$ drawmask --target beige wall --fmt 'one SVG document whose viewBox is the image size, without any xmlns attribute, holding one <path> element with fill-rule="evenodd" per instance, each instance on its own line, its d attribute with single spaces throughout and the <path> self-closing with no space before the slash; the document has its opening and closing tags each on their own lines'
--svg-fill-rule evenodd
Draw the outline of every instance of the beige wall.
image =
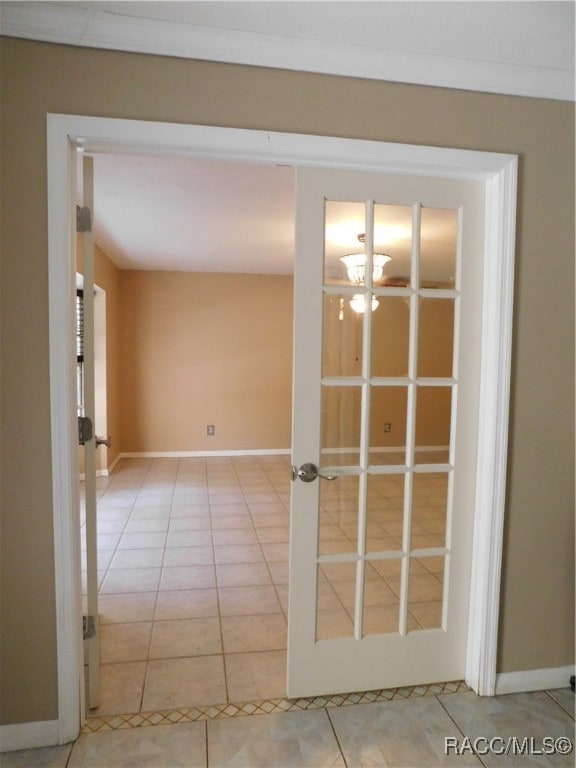
<svg viewBox="0 0 576 768">
<path fill-rule="evenodd" d="M 122 301 L 122 452 L 287 449 L 291 444 L 291 407 L 293 280 L 287 276 L 139 271 L 121 271 Z M 215 424 L 215 435 L 209 438 L 205 432 L 208 424 Z"/>
<path fill-rule="evenodd" d="M 0 52 L 2 71 L 1 233 L 2 255 L 2 551 L 1 555 L 2 723 L 48 720 L 57 716 L 57 697 L 49 394 L 46 163 L 46 113 L 53 112 L 240 127 L 517 153 L 520 163 L 510 442 L 498 670 L 509 671 L 566 665 L 573 660 L 574 594 L 573 590 L 574 238 L 574 105 L 566 103 L 221 64 L 3 39 Z"/>
<path fill-rule="evenodd" d="M 288 276 L 194 273 L 121 270 L 119 292 L 122 309 L 119 331 L 121 340 L 119 390 L 121 452 L 204 451 L 290 449 L 291 435 L 293 280 Z M 382 300 L 373 315 L 374 346 L 372 356 L 378 375 L 407 375 L 409 310 L 404 299 Z M 327 302 L 324 330 L 329 342 L 323 370 L 326 375 L 361 375 L 362 318 L 344 302 L 342 322 L 339 318 L 339 298 Z M 422 303 L 420 370 L 424 376 L 450 376 L 452 372 L 453 301 L 429 300 Z M 332 388 L 324 403 L 324 447 L 336 448 L 358 446 L 360 421 L 358 388 Z M 371 436 L 374 447 L 403 446 L 406 439 L 406 388 L 388 386 L 373 393 Z M 421 389 L 418 403 L 417 440 L 419 446 L 449 444 L 450 400 L 448 391 Z M 207 424 L 215 425 L 215 436 L 206 435 Z M 390 434 L 383 431 L 385 421 L 393 424 Z"/>
<path fill-rule="evenodd" d="M 372 376 L 399 377 L 408 376 L 409 345 L 409 303 L 402 297 L 382 298 L 372 314 L 372 343 L 370 352 Z M 351 310 L 347 298 L 341 304 L 340 297 L 327 295 L 324 304 L 324 325 L 323 376 L 361 376 L 364 351 L 362 347 L 363 316 Z M 440 299 L 421 299 L 419 312 L 418 376 L 451 377 L 453 372 L 454 301 Z M 361 397 L 358 387 L 332 387 L 322 389 L 322 447 L 326 449 L 358 448 L 360 439 Z M 372 388 L 371 399 L 370 447 L 375 448 L 405 447 L 406 442 L 407 410 L 407 388 L 400 386 Z M 450 440 L 451 395 L 449 389 L 418 387 L 416 410 L 416 445 L 420 447 L 447 446 Z M 385 423 L 391 424 L 391 432 L 384 432 Z"/>
</svg>

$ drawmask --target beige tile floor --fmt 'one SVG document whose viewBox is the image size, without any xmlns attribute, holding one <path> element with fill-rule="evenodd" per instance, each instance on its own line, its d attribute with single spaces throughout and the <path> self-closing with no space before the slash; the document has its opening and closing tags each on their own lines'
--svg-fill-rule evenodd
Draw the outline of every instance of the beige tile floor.
<svg viewBox="0 0 576 768">
<path fill-rule="evenodd" d="M 287 457 L 263 457 L 255 459 L 123 459 L 109 478 L 98 479 L 99 602 L 101 629 L 101 705 L 89 714 L 102 715 L 285 696 L 287 618 L 289 461 Z"/>
<path fill-rule="evenodd" d="M 231 701 L 284 696 L 289 468 L 287 456 L 246 460 L 124 460 L 112 477 L 99 480 L 99 535 L 102 629 L 102 706 L 91 714 L 114 714 Z M 516 766 L 520 768 L 574 765 L 574 753 L 548 755 L 446 754 L 445 739 L 484 738 L 532 737 L 537 750 L 544 736 L 574 740 L 574 694 L 568 689 L 483 698 L 470 693 L 425 696 L 389 701 L 85 733 L 74 744 L 2 754 L 0 764 L 5 768 L 146 768 L 238 767 L 387 766 L 401 768 L 444 766 Z M 323 491 L 321 525 L 332 528 L 321 541 L 338 541 L 340 549 L 354 545 L 354 526 L 347 513 L 356 489 L 345 482 Z M 414 631 L 437 620 L 434 605 L 442 575 L 439 560 L 422 558 L 412 574 L 415 583 L 409 611 Z M 388 536 L 397 541 L 398 485 L 372 487 L 370 508 L 377 513 L 367 537 L 380 541 Z M 374 572 L 367 581 L 367 606 L 394 615 L 398 574 L 391 563 L 374 562 Z M 442 536 L 440 478 L 431 476 L 415 512 L 422 524 L 417 536 Z M 349 613 L 349 587 L 342 573 L 324 567 L 320 578 L 325 610 Z"/>
<path fill-rule="evenodd" d="M 110 477 L 98 479 L 98 538 L 101 639 L 101 705 L 90 713 L 95 716 L 281 697 L 285 696 L 288 568 L 290 461 L 288 455 L 244 458 L 123 459 Z M 342 476 L 335 484 L 321 484 L 320 554 L 331 554 L 356 550 L 358 479 Z M 403 481 L 401 476 L 371 477 L 368 495 L 367 550 L 373 553 L 400 549 L 402 529 Z M 355 568 L 352 564 L 323 564 L 319 570 L 318 634 L 320 638 L 352 634 Z M 366 571 L 364 633 L 391 631 L 397 627 L 400 581 L 400 560 L 373 560 Z M 409 627 L 413 630 L 438 625 L 441 605 L 443 557 L 414 559 L 410 576 Z M 446 475 L 434 474 L 418 477 L 414 500 L 413 547 L 443 546 Z"/>
<path fill-rule="evenodd" d="M 84 734 L 74 744 L 8 753 L 1 756 L 2 768 L 189 768 L 196 766 L 203 768 L 312 768 L 316 766 L 387 766 L 391 768 L 433 768 L 437 766 L 457 766 L 537 768 L 574 766 L 574 696 L 569 689 L 480 698 L 472 693 L 459 693 L 321 709 L 253 715 L 241 717 Z M 515 737 L 520 746 L 525 738 L 533 740 L 532 754 L 499 754 L 503 742 Z M 472 742 L 479 738 L 479 754 L 472 754 L 468 748 L 461 754 L 447 753 L 447 738 L 464 748 L 464 736 Z M 544 736 L 563 747 L 565 753 L 545 754 L 542 749 Z M 486 746 L 494 738 L 494 751 L 486 750 Z"/>
</svg>

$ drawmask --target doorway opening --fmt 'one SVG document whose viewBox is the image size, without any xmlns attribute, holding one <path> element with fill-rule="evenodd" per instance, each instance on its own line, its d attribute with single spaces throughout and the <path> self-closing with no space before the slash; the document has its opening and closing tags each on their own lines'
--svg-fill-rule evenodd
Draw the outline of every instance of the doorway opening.
<svg viewBox="0 0 576 768">
<path fill-rule="evenodd" d="M 290 458 L 290 441 L 293 275 L 274 273 L 286 263 L 268 232 L 293 232 L 295 222 L 273 221 L 263 202 L 263 195 L 281 200 L 281 216 L 293 219 L 293 170 L 282 168 L 276 190 L 268 168 L 264 186 L 261 167 L 199 160 L 186 162 L 108 155 L 95 158 L 96 270 L 112 295 L 109 329 L 112 345 L 109 402 L 121 405 L 112 419 L 116 434 L 112 476 L 97 483 L 101 703 L 88 714 L 97 716 L 285 697 L 286 691 Z M 175 240 L 173 221 L 158 225 L 153 212 L 177 190 L 191 212 L 193 243 L 180 245 L 188 256 L 175 264 L 157 235 L 157 253 L 130 251 L 121 237 L 133 191 L 155 176 L 154 194 L 132 206 L 134 224 L 151 221 L 155 233 L 165 228 L 169 244 Z M 400 295 L 381 299 L 372 311 L 380 375 L 401 373 L 407 365 L 409 298 Z M 320 509 L 321 554 L 357 549 L 356 479 L 349 476 L 323 494 Z M 322 566 L 317 638 L 347 637 L 354 623 L 354 567 Z M 402 464 L 406 446 L 406 393 L 400 385 L 373 399 L 371 452 L 380 464 Z M 363 316 L 353 299 L 331 297 L 323 320 L 336 359 L 326 363 L 324 375 L 334 375 L 334 367 L 358 372 Z M 403 474 L 374 479 L 367 535 L 369 547 L 402 548 Z M 410 632 L 441 626 L 444 557 L 415 560 L 411 580 L 417 587 L 407 617 Z M 435 330 L 419 343 L 427 375 L 450 375 L 453 352 L 453 300 L 425 299 L 425 327 Z M 393 630 L 402 588 L 397 561 L 375 561 L 367 595 L 366 628 L 374 634 Z M 420 475 L 413 546 L 441 547 L 445 536 L 446 476 Z M 410 265 L 409 209 L 385 206 L 380 223 L 391 263 L 382 277 L 382 289 L 406 290 Z M 424 248 L 434 232 L 435 266 L 426 290 L 450 289 L 457 230 L 454 212 L 428 208 L 423 235 Z M 342 465 L 353 463 L 343 446 L 353 451 L 357 404 L 337 388 L 337 401 L 324 403 L 325 461 Z M 448 463 L 451 401 L 434 397 L 421 416 L 416 449 L 427 453 L 427 462 Z M 203 242 L 214 229 L 216 215 L 241 227 L 228 241 L 216 245 L 207 264 Z M 365 225 L 355 205 L 338 204 L 337 217 L 327 208 L 327 229 Z M 350 236 L 339 235 L 329 247 L 345 257 L 331 268 L 332 280 L 349 283 L 345 267 Z M 225 193 L 232 178 L 253 195 L 254 211 L 245 195 Z M 245 221 L 261 216 L 255 242 L 244 233 Z M 252 265 L 258 246 L 264 250 L 252 274 L 238 271 Z M 222 429 L 217 451 L 205 450 Z M 203 194 L 202 211 L 194 203 L 200 189 Z M 206 198 L 207 177 L 211 182 L 212 203 Z M 100 244 L 109 243 L 113 261 Z"/>
<path fill-rule="evenodd" d="M 285 696 L 288 569 L 293 281 L 294 170 L 287 166 L 245 164 L 211 160 L 112 155 L 94 156 L 95 270 L 111 294 L 107 328 L 111 346 L 108 382 L 112 441 L 110 475 L 97 481 L 100 654 L 100 705 L 87 714 L 98 716 Z"/>
<path fill-rule="evenodd" d="M 58 615 L 58 646 L 60 701 L 60 738 L 65 741 L 77 733 L 79 664 L 80 658 L 77 626 L 74 516 L 77 512 L 72 482 L 76 469 L 73 447 L 74 425 L 68 407 L 73 391 L 73 369 L 66 346 L 72 313 L 68 298 L 70 291 L 70 263 L 59 254 L 69 253 L 70 238 L 69 215 L 70 192 L 65 196 L 67 169 L 75 166 L 74 148 L 80 142 L 89 151 L 139 145 L 146 148 L 171 146 L 172 150 L 239 158 L 270 158 L 277 162 L 314 165 L 474 179 L 485 181 L 487 200 L 486 284 L 483 296 L 483 315 L 487 320 L 482 348 L 481 411 L 487 418 L 479 437 L 478 485 L 472 578 L 469 644 L 466 679 L 480 693 L 493 692 L 501 543 L 510 340 L 511 298 L 514 229 L 516 157 L 426 148 L 411 148 L 378 143 L 227 129 L 170 125 L 50 115 L 48 137 L 50 218 L 51 381 L 52 391 L 56 572 Z"/>
</svg>

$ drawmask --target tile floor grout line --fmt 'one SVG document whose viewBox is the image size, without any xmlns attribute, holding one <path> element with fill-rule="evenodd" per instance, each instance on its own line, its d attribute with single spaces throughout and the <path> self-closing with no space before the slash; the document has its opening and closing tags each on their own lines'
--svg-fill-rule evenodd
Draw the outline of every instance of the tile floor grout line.
<svg viewBox="0 0 576 768">
<path fill-rule="evenodd" d="M 570 711 L 567 709 L 551 695 L 550 690 L 546 689 L 544 691 L 551 700 L 564 712 L 570 717 L 574 720 L 575 718 L 575 714 L 574 710 Z M 576 698 L 575 700 L 575 707 L 576 705 Z"/>
<path fill-rule="evenodd" d="M 339 750 L 343 760 L 345 768 L 348 768 L 348 763 L 341 745 L 340 740 L 336 731 L 335 726 L 331 717 L 329 708 L 326 708 L 325 711 L 333 733 Z"/>
<path fill-rule="evenodd" d="M 214 539 L 213 535 L 214 529 L 212 523 L 212 510 L 209 502 L 209 509 L 211 525 L 212 550 L 213 556 L 216 592 L 216 598 L 220 636 L 220 641 L 222 656 L 222 666 L 224 678 L 224 686 L 226 701 L 229 701 L 229 694 L 228 679 L 226 663 L 226 657 L 224 645 L 224 635 L 222 625 L 222 616 L 220 596 L 220 588 L 218 578 L 218 572 L 216 566 L 216 557 Z M 207 761 L 208 759 L 208 742 L 206 747 Z"/>
<path fill-rule="evenodd" d="M 244 502 L 248 510 L 253 527 L 256 534 L 258 544 L 263 560 L 267 572 L 277 600 L 280 606 L 281 611 L 284 615 L 284 616 L 287 621 L 287 616 L 281 601 L 277 586 L 272 577 L 272 573 L 270 569 L 270 562 L 267 558 L 258 534 L 251 508 L 246 498 L 244 491 L 242 491 Z M 265 470 L 262 463 L 259 459 L 257 463 L 264 474 L 270 483 L 268 475 Z M 274 491 L 281 502 L 281 500 L 275 489 Z M 235 470 L 237 477 L 238 477 L 236 469 Z M 274 487 L 271 482 L 270 485 Z"/>
<path fill-rule="evenodd" d="M 120 542 L 130 521 L 136 502 L 139 492 L 143 485 L 149 470 L 144 474 L 142 480 L 138 485 L 138 491 L 135 492 L 126 518 L 115 548 L 109 562 L 102 580 L 98 588 L 98 599 L 102 594 L 101 589 L 105 580 L 109 573 L 115 556 L 119 549 Z M 96 510 L 97 518 L 97 527 L 98 525 L 98 505 L 112 484 L 113 480 L 109 480 L 105 490 L 97 498 Z M 141 710 L 146 677 L 147 676 L 148 658 L 145 660 L 146 665 L 142 687 L 140 705 Z M 104 662 L 100 656 L 99 677 L 104 663 L 115 663 L 113 662 Z M 107 625 L 99 625 L 101 627 Z M 120 594 L 118 593 L 110 593 L 113 594 Z"/>
<path fill-rule="evenodd" d="M 140 697 L 139 707 L 139 711 L 142 711 L 147 682 L 150 663 L 150 656 L 152 644 L 152 639 L 154 632 L 154 621 L 156 608 L 162 575 L 162 565 L 161 563 L 159 578 L 156 591 L 156 595 L 154 611 L 152 615 L 152 625 L 148 645 L 148 652 L 145 661 L 145 666 Z M 136 499 L 144 485 L 153 465 L 153 461 L 151 461 L 147 472 L 140 486 Z M 162 562 L 163 562 L 165 556 L 167 539 L 167 533 L 163 549 Z M 136 501 L 135 501 L 132 510 L 133 512 Z"/>
<path fill-rule="evenodd" d="M 288 605 L 285 610 L 278 589 L 278 584 L 274 580 L 270 566 L 270 561 L 266 558 L 264 550 L 261 548 L 262 553 L 264 560 L 264 564 L 270 580 L 272 586 L 276 595 L 276 599 L 278 600 L 282 614 L 283 614 L 287 622 L 288 619 Z M 250 516 L 254 527 L 256 531 L 253 515 L 250 511 Z M 261 544 L 260 540 L 258 538 L 259 544 Z M 288 544 L 289 547 L 289 541 Z"/>
<path fill-rule="evenodd" d="M 256 535 L 258 547 L 267 571 L 279 604 L 282 611 L 282 605 L 275 585 L 272 579 L 267 558 L 266 557 L 265 552 L 257 535 L 257 531 L 252 513 L 235 464 L 232 460 L 232 464 L 244 502 L 249 515 L 252 527 Z M 226 668 L 226 655 L 224 652 L 224 639 L 222 633 L 223 658 L 225 670 Z M 227 701 L 231 703 L 227 685 L 226 685 Z M 262 464 L 258 459 L 257 463 L 262 471 Z"/>
<path fill-rule="evenodd" d="M 226 653 L 224 645 L 224 634 L 222 624 L 222 614 L 220 586 L 218 576 L 218 571 L 216 565 L 216 544 L 214 540 L 214 529 L 212 525 L 212 512 L 211 515 L 211 532 L 213 544 L 216 587 L 217 602 L 220 628 L 220 635 L 222 654 L 222 662 L 224 674 L 224 679 L 226 702 L 230 704 L 230 696 L 228 678 L 228 666 L 226 660 Z M 230 463 L 233 470 L 240 493 L 242 494 L 243 502 L 249 513 L 249 510 L 239 477 L 233 459 Z"/>
<path fill-rule="evenodd" d="M 463 738 L 467 736 L 456 721 L 449 710 L 446 708 L 440 697 L 441 694 L 435 696 L 438 702 L 447 715 L 454 724 L 456 728 Z M 474 754 L 484 768 L 489 768 L 484 762 L 479 754 Z"/>
</svg>

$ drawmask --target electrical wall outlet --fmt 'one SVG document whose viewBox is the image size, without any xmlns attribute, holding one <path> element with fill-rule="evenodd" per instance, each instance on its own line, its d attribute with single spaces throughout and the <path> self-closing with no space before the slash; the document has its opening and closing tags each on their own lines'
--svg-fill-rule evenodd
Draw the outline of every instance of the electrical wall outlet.
<svg viewBox="0 0 576 768">
<path fill-rule="evenodd" d="M 390 433 L 391 431 L 391 426 L 392 426 L 390 422 L 386 422 L 384 425 L 384 433 Z"/>
<path fill-rule="evenodd" d="M 207 435 L 210 436 L 214 436 L 215 434 L 215 425 L 207 425 Z"/>
</svg>

